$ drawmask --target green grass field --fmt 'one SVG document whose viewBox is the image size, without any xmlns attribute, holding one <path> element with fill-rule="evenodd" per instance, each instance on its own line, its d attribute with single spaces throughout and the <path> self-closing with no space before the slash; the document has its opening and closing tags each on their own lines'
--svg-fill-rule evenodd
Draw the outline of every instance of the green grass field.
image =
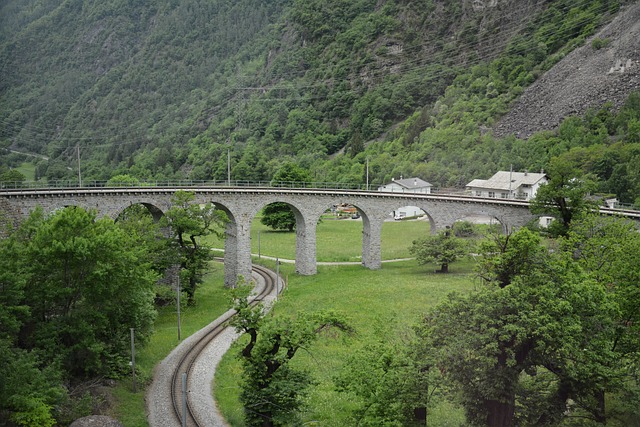
<svg viewBox="0 0 640 427">
<path fill-rule="evenodd" d="M 335 266 L 319 266 L 317 276 L 297 276 L 294 264 L 281 264 L 280 271 L 289 284 L 274 310 L 275 315 L 293 313 L 303 310 L 333 309 L 347 313 L 358 334 L 349 340 L 321 338 L 308 353 L 300 352 L 294 361 L 313 371 L 319 385 L 311 392 L 309 412 L 303 415 L 310 426 L 313 420 L 322 420 L 320 426 L 343 426 L 350 406 L 349 399 L 333 390 L 332 379 L 354 346 L 360 346 L 370 338 L 376 326 L 389 321 L 400 332 L 418 322 L 421 314 L 451 291 L 466 292 L 474 286 L 471 276 L 472 261 L 465 261 L 452 264 L 450 275 L 432 274 L 434 266 L 417 266 L 416 261 L 402 261 L 384 264 L 382 269 L 374 271 L 366 269 L 359 265 Z M 149 344 L 137 350 L 136 361 L 139 373 L 137 394 L 131 392 L 131 378 L 121 381 L 115 391 L 117 403 L 114 414 L 126 427 L 146 427 L 143 387 L 150 383 L 154 367 L 178 344 L 175 306 L 161 309 Z M 324 220 L 318 225 L 317 248 L 319 261 L 360 261 L 362 222 L 355 220 Z M 228 308 L 223 283 L 223 271 L 221 263 L 212 263 L 213 269 L 196 295 L 198 305 L 182 310 L 182 339 L 208 324 Z M 382 247 L 383 259 L 395 259 L 409 257 L 408 246 L 419 234 L 428 232 L 428 223 L 424 221 L 390 221 L 383 225 Z M 232 426 L 242 426 L 240 407 L 237 400 L 239 367 L 234 360 L 232 351 L 225 358 L 216 379 L 216 396 Z M 258 254 L 257 237 L 260 230 L 261 255 L 293 259 L 295 255 L 295 233 L 269 231 L 256 220 L 253 225 L 252 237 L 253 251 Z M 436 426 L 459 425 L 460 413 L 455 408 L 439 407 L 434 410 L 429 424 Z M 261 263 L 275 270 L 275 263 L 263 257 Z M 447 414 L 438 418 L 438 411 Z"/>
<path fill-rule="evenodd" d="M 27 181 L 34 181 L 35 179 L 35 163 L 26 162 L 21 164 L 18 168 L 16 168 L 18 171 L 24 175 Z"/>
<path fill-rule="evenodd" d="M 316 242 L 317 260 L 321 262 L 356 262 L 361 260 L 362 252 L 362 238 L 363 224 L 361 220 L 346 219 L 338 220 L 326 215 L 318 225 Z M 408 220 L 404 221 L 386 221 L 382 228 L 381 248 L 383 260 L 397 259 L 410 257 L 408 249 L 412 241 L 422 235 L 429 233 L 429 222 L 424 220 Z M 272 257 L 277 257 L 285 259 L 295 259 L 296 241 L 296 232 L 274 231 L 260 223 L 260 218 L 256 218 L 252 223 L 251 236 L 251 247 L 252 253 Z M 222 240 L 211 238 L 210 242 L 214 247 L 223 248 L 224 244 Z"/>
<path fill-rule="evenodd" d="M 360 266 L 320 266 L 316 276 L 306 277 L 290 274 L 288 287 L 273 310 L 275 315 L 286 315 L 301 311 L 313 312 L 322 309 L 332 309 L 346 314 L 357 331 L 355 336 L 347 338 L 322 337 L 306 352 L 299 352 L 294 360 L 296 364 L 312 372 L 318 383 L 310 395 L 308 412 L 304 414 L 304 421 L 307 425 L 330 426 L 336 427 L 349 425 L 346 418 L 352 406 L 350 396 L 334 391 L 333 379 L 349 355 L 357 348 L 373 338 L 372 334 L 378 329 L 397 331 L 398 338 L 409 328 L 417 323 L 424 312 L 451 292 L 467 292 L 474 287 L 472 276 L 472 261 L 464 261 L 452 265 L 452 273 L 447 275 L 432 273 L 433 267 L 417 266 L 414 260 L 385 264 L 381 270 L 373 271 L 364 269 Z M 238 402 L 238 390 L 237 381 L 241 371 L 236 355 L 239 347 L 235 346 L 225 357 L 217 373 L 215 383 L 215 394 L 223 413 L 232 426 L 243 426 L 242 409 Z M 443 404 L 430 415 L 429 426 L 451 426 L 460 425 L 464 418 L 459 409 Z"/>
</svg>

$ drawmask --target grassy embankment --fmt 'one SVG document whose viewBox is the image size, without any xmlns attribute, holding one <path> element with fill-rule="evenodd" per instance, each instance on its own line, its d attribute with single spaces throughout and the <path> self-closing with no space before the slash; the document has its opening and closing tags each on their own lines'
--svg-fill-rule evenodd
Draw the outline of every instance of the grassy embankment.
<svg viewBox="0 0 640 427">
<path fill-rule="evenodd" d="M 309 353 L 300 353 L 295 361 L 314 371 L 319 384 L 310 397 L 311 406 L 305 420 L 322 420 L 321 425 L 344 425 L 346 414 L 350 406 L 348 397 L 339 395 L 333 391 L 332 379 L 351 350 L 372 337 L 373 330 L 383 322 L 391 322 L 391 329 L 402 330 L 417 322 L 421 313 L 448 293 L 455 290 L 465 291 L 474 285 L 470 276 L 471 262 L 464 262 L 452 265 L 452 273 L 448 276 L 429 274 L 433 266 L 418 267 L 414 261 L 386 264 L 378 271 L 367 270 L 358 265 L 342 266 L 320 266 L 317 275 L 308 277 L 296 275 L 294 264 L 281 264 L 280 271 L 290 284 L 275 309 L 276 314 L 293 313 L 300 310 L 334 309 L 347 313 L 359 334 L 347 341 L 340 339 L 322 339 L 315 344 Z M 337 220 L 325 219 L 318 225 L 317 242 L 317 261 L 359 261 L 361 253 L 362 222 L 355 220 Z M 214 270 L 197 294 L 198 306 L 184 309 L 182 313 L 182 334 L 183 338 L 198 330 L 226 310 L 221 264 L 214 264 Z M 142 377 L 139 381 L 145 384 L 150 382 L 153 367 L 168 354 L 177 343 L 175 307 L 161 310 L 150 344 L 138 350 L 136 362 Z M 408 246 L 417 236 L 428 231 L 428 223 L 424 221 L 385 222 L 382 238 L 382 259 L 393 259 L 409 257 Z M 295 233 L 273 232 L 255 221 L 252 228 L 252 252 L 258 254 L 258 231 L 260 231 L 260 253 L 265 256 L 291 259 L 295 258 Z M 226 415 L 234 425 L 240 425 L 241 411 L 237 401 L 237 364 L 230 355 L 222 363 L 217 392 Z M 131 380 L 121 382 L 116 393 L 118 404 L 116 416 L 128 427 L 145 427 L 143 391 L 131 394 Z M 449 407 L 440 407 L 438 411 L 446 411 L 447 415 L 439 418 L 453 422 Z M 275 269 L 274 261 L 263 258 L 262 263 Z M 211 242 L 217 247 L 222 247 L 222 242 Z M 438 416 L 436 411 L 431 419 L 435 422 Z M 444 421 L 435 425 L 450 425 Z"/>
</svg>

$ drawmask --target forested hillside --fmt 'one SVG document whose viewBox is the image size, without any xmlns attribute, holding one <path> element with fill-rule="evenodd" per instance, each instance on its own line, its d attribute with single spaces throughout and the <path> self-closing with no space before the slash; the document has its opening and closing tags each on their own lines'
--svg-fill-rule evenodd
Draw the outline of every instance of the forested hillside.
<svg viewBox="0 0 640 427">
<path fill-rule="evenodd" d="M 588 150 L 589 161 L 575 164 L 586 174 L 593 174 L 601 192 L 614 193 L 630 204 L 640 193 L 640 172 L 636 169 L 639 107 L 636 95 L 627 100 L 624 114 L 603 95 L 588 111 L 578 105 L 568 112 L 579 115 L 553 133 L 539 133 L 523 141 L 510 136 L 520 125 L 497 138 L 491 129 L 528 87 L 579 46 L 606 53 L 617 41 L 593 36 L 600 28 L 636 7 L 638 2 L 619 0 L 526 0 L 460 0 L 376 1 L 370 0 L 180 1 L 110 1 L 106 2 L 13 0 L 0 2 L 0 147 L 49 156 L 36 165 L 36 178 L 77 179 L 78 151 L 84 180 L 105 180 L 123 173 L 142 179 L 227 179 L 227 149 L 230 153 L 233 180 L 269 180 L 284 161 L 292 160 L 309 170 L 315 181 L 364 182 L 366 158 L 370 166 L 370 183 L 380 184 L 398 176 L 416 175 L 440 187 L 461 187 L 473 178 L 486 178 L 499 169 L 544 169 L 550 159 L 574 149 Z M 613 166 L 593 167 L 614 157 L 617 176 L 624 176 L 625 189 L 612 189 Z M 616 91 L 616 99 L 626 99 L 637 87 L 630 84 Z M 2 154 L 4 167 L 17 165 L 24 158 Z M 638 50 L 630 49 L 629 61 L 638 73 Z"/>
</svg>

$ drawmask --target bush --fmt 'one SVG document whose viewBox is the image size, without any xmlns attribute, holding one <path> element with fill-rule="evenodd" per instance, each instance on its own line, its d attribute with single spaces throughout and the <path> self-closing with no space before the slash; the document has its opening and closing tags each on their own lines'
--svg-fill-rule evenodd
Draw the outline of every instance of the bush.
<svg viewBox="0 0 640 427">
<path fill-rule="evenodd" d="M 592 40 L 591 45 L 591 46 L 594 50 L 598 50 L 607 47 L 610 43 L 610 39 L 608 38 L 604 38 L 604 39 L 596 37 Z"/>
</svg>

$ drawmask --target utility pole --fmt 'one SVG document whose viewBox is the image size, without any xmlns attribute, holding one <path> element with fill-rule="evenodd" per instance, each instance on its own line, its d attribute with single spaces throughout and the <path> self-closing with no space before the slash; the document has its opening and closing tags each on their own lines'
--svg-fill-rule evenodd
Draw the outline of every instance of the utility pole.
<svg viewBox="0 0 640 427">
<path fill-rule="evenodd" d="M 82 187 L 81 169 L 80 164 L 80 148 L 78 143 L 76 147 L 77 155 L 77 159 L 78 175 L 79 187 Z"/>
<path fill-rule="evenodd" d="M 228 186 L 232 185 L 231 184 L 231 177 L 230 158 L 230 137 L 228 137 L 227 140 L 228 149 L 227 154 L 227 176 Z"/>
<path fill-rule="evenodd" d="M 135 356 L 135 332 L 134 334 L 135 329 L 134 328 L 130 328 L 131 344 L 131 355 L 132 377 L 132 389 L 134 393 L 136 393 L 136 389 Z"/>
<path fill-rule="evenodd" d="M 180 278 L 178 275 L 177 292 L 177 333 L 178 341 L 182 340 L 181 339 L 181 327 L 180 308 L 181 303 L 180 299 L 181 289 L 180 282 Z"/>
<path fill-rule="evenodd" d="M 368 192 L 369 188 L 369 159 L 367 155 L 366 160 L 366 189 Z"/>
</svg>

